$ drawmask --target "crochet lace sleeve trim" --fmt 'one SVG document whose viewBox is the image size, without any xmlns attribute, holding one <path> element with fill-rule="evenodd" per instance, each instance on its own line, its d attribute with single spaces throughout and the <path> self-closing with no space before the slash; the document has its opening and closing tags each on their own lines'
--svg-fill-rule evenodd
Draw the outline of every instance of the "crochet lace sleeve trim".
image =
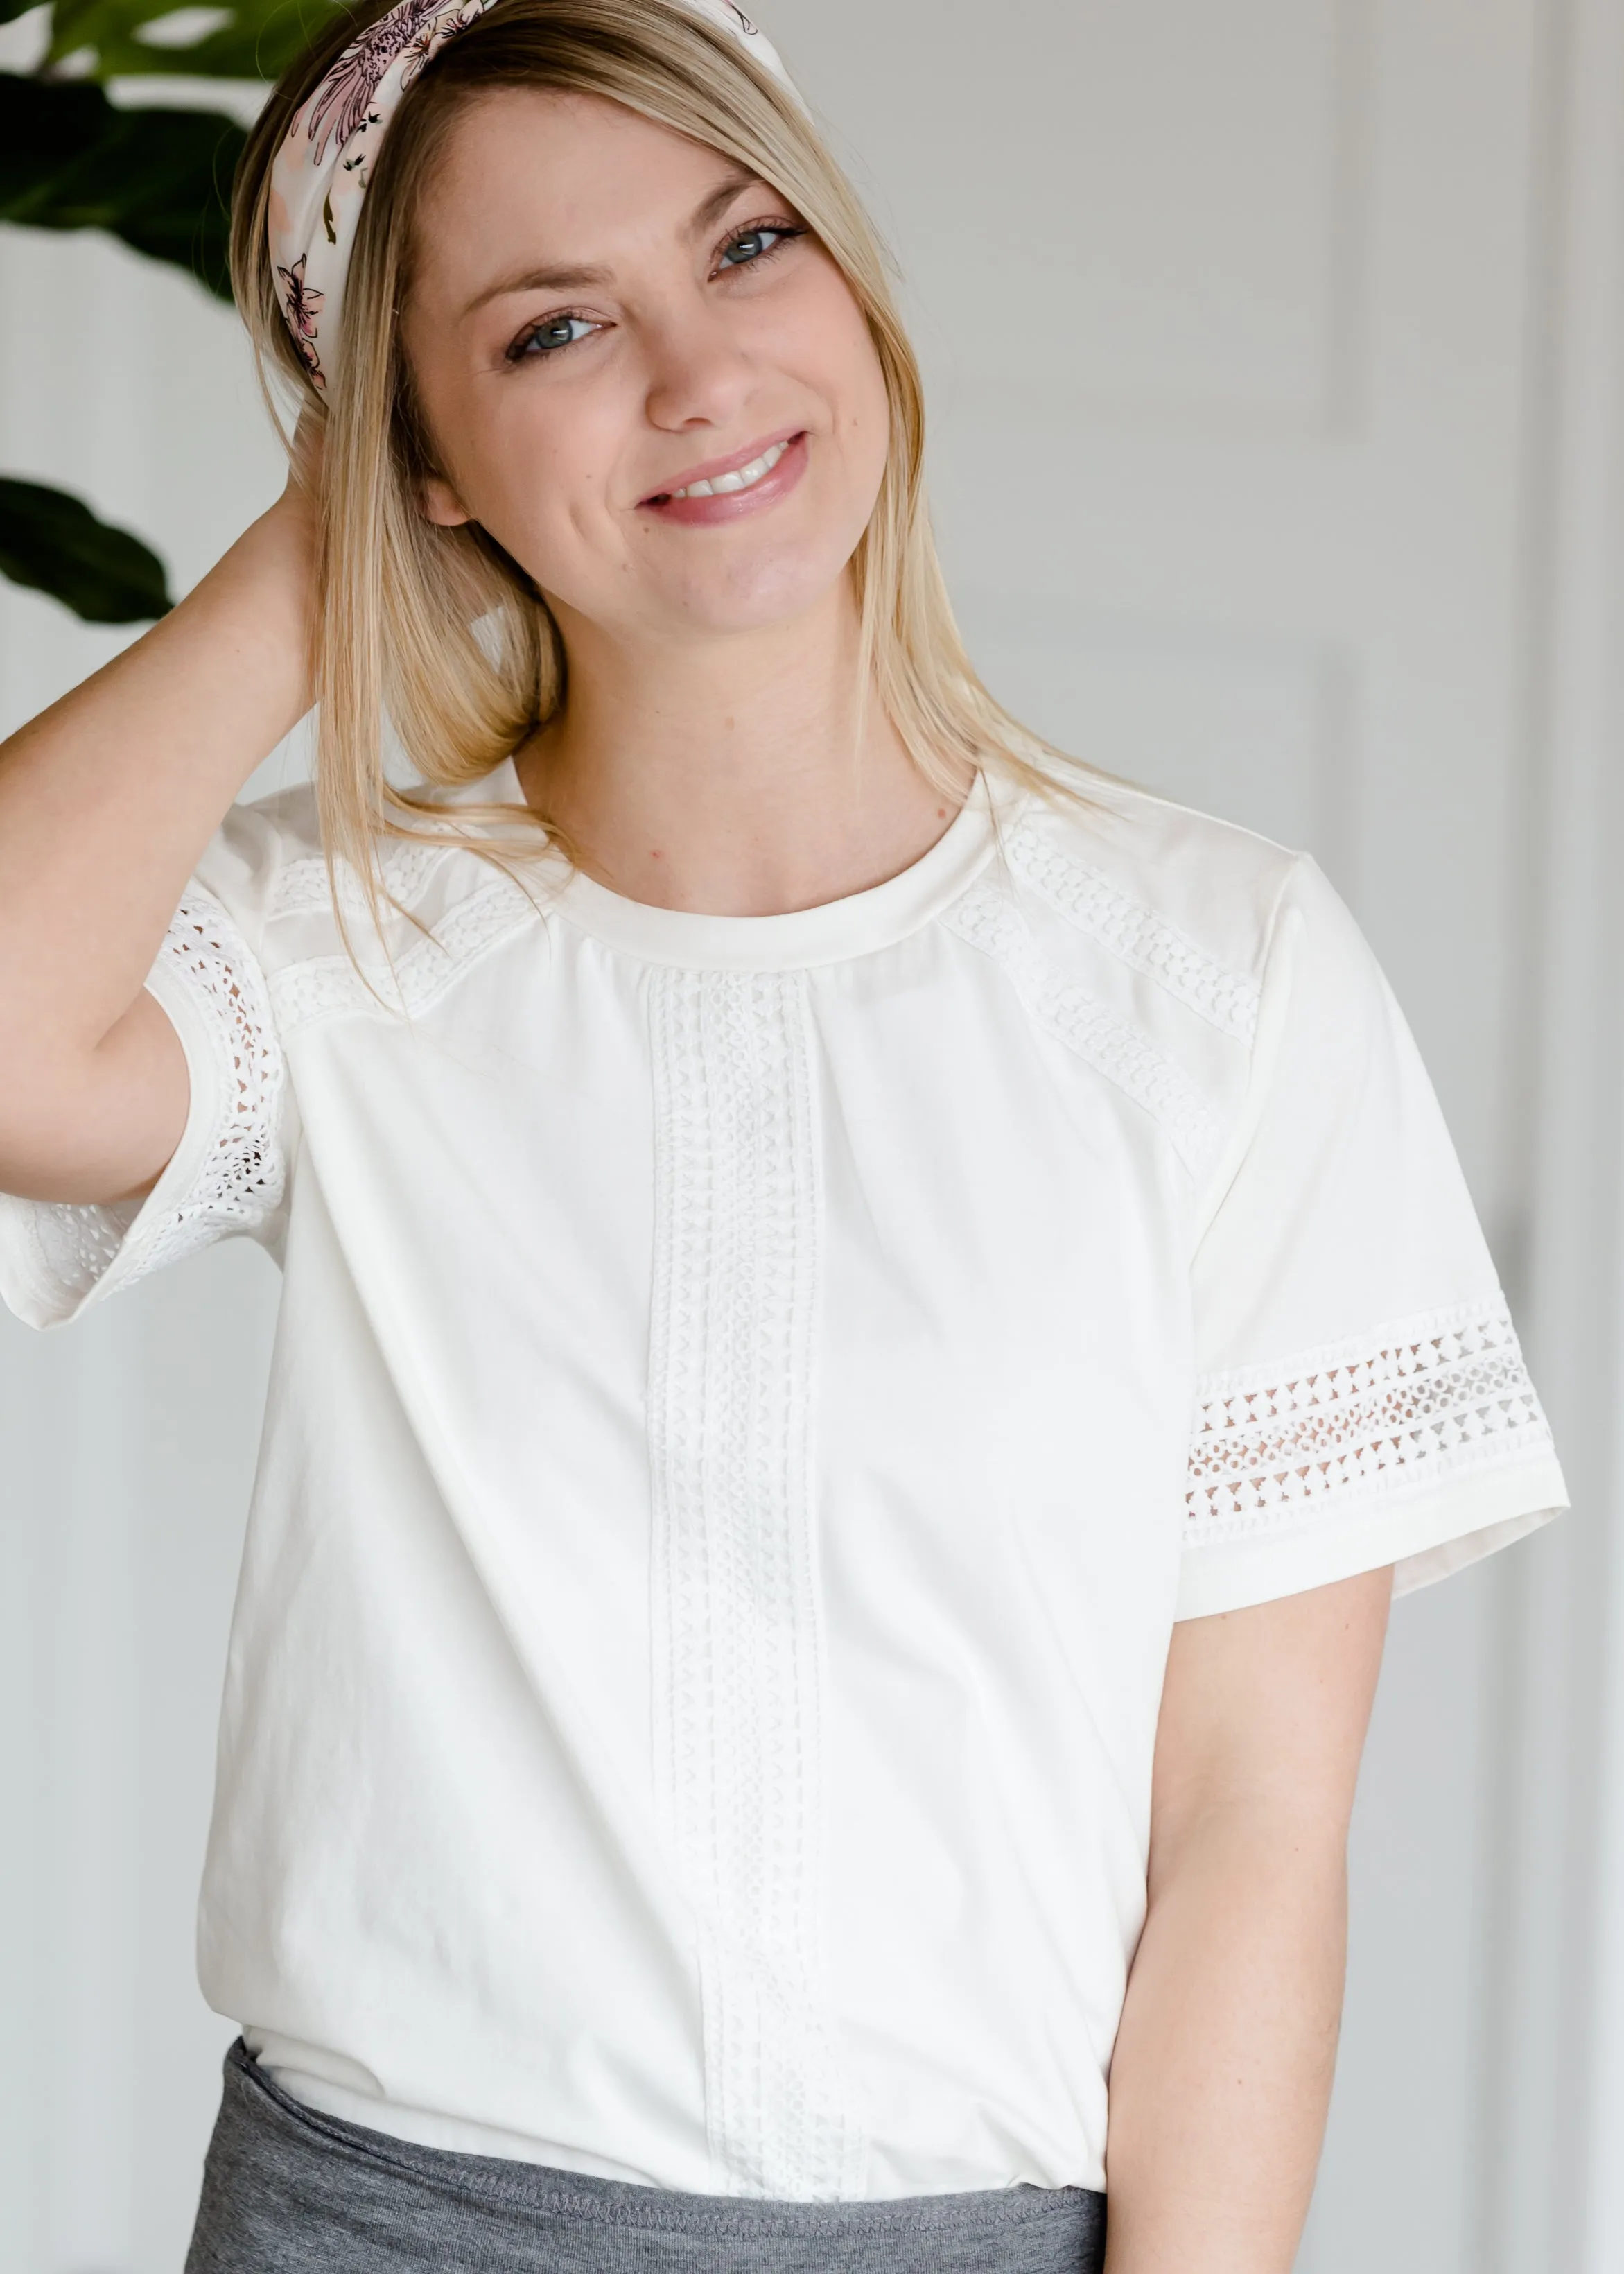
<svg viewBox="0 0 1624 2274">
<path fill-rule="evenodd" d="M 182 1187 L 167 1191 L 168 1171 L 148 1199 L 102 1207 L 39 1204 L 33 1211 L 32 1239 L 41 1269 L 66 1313 L 115 1272 L 121 1287 L 228 1234 L 260 1232 L 281 1206 L 287 1171 L 278 1133 L 285 1071 L 264 982 L 256 960 L 219 901 L 193 885 L 168 929 L 150 983 L 160 998 L 183 990 L 214 1058 L 212 1127 L 189 1126 L 180 1148 L 192 1166 Z"/>
<path fill-rule="evenodd" d="M 1192 1547 L 1221 1544 L 1358 1514 L 1371 1502 L 1400 1492 L 1421 1492 L 1472 1471 L 1503 1466 L 1552 1451 L 1550 1434 L 1503 1299 L 1497 1296 L 1399 1321 L 1364 1339 L 1304 1353 L 1290 1362 L 1208 1379 L 1200 1385 L 1188 1464 L 1186 1542 Z"/>
</svg>

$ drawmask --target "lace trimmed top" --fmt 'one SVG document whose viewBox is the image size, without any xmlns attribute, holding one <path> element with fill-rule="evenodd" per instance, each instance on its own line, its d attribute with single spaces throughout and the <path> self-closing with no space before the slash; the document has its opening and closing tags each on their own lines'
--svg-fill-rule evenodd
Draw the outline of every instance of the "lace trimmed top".
<svg viewBox="0 0 1624 2274">
<path fill-rule="evenodd" d="M 234 809 L 201 863 L 148 983 L 180 1033 L 193 1084 L 184 1140 L 152 1194 L 124 1210 L 0 1204 L 0 1277 L 16 1311 L 50 1325 L 215 1238 L 245 1232 L 286 1260 L 282 1323 L 232 1642 L 199 1944 L 206 1995 L 294 2094 L 387 2134 L 690 2191 L 818 2200 L 1103 2180 L 1107 2066 L 1144 1904 L 1153 1737 L 1171 1624 L 1392 1563 L 1410 1588 L 1525 1532 L 1566 1503 L 1560 1470 L 1436 1103 L 1398 1009 L 1357 929 L 1312 862 L 1207 818 L 1107 784 L 1085 811 L 981 786 L 925 858 L 879 888 L 799 914 L 738 920 L 653 909 L 544 864 L 524 886 L 464 850 L 397 847 L 383 937 L 350 909 L 365 975 L 342 953 L 307 791 Z"/>
</svg>

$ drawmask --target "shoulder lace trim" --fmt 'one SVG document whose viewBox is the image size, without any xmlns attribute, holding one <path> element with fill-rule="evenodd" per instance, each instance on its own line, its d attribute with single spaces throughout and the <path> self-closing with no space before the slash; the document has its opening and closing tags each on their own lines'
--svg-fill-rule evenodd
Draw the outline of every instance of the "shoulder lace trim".
<svg viewBox="0 0 1624 2274">
<path fill-rule="evenodd" d="M 1169 995 L 1222 1031 L 1249 1046 L 1255 1036 L 1260 993 L 1257 981 L 1228 969 L 1181 930 L 1089 865 L 1060 848 L 1038 824 L 1026 820 L 1011 832 L 1005 854 L 1012 870 L 1060 914 L 1131 967 L 1158 983 Z"/>
<path fill-rule="evenodd" d="M 1550 1448 L 1550 1435 L 1503 1298 L 1496 1297 L 1400 1321 L 1364 1339 L 1303 1354 L 1283 1364 L 1210 1379 L 1201 1384 L 1188 1463 L 1188 1540 L 1192 1545 L 1216 1544 L 1341 1513 L 1397 1490 L 1425 1488 L 1468 1471 L 1531 1457 Z"/>
<path fill-rule="evenodd" d="M 324 1019 L 338 1015 L 417 1016 L 432 1007 L 470 964 L 535 919 L 536 903 L 522 885 L 501 871 L 494 871 L 488 881 L 441 916 L 432 934 L 416 940 L 390 967 L 380 963 L 370 974 L 376 994 L 344 953 L 296 963 L 273 975 L 269 984 L 278 1024 L 284 1035 Z"/>
<path fill-rule="evenodd" d="M 267 921 L 284 915 L 331 913 L 335 897 L 324 856 L 305 856 L 289 864 L 277 877 L 267 902 Z M 405 903 L 418 894 L 432 865 L 455 847 L 439 845 L 396 845 L 385 849 L 379 868 L 384 890 Z M 346 917 L 365 918 L 366 906 L 358 878 L 346 862 L 339 866 L 339 894 Z"/>
<path fill-rule="evenodd" d="M 259 965 L 222 907 L 213 896 L 193 885 L 169 927 L 156 962 L 180 980 L 209 1028 L 218 1070 L 219 1117 L 187 1189 L 128 1240 L 143 1205 L 138 1201 L 107 1206 L 39 1205 L 33 1213 L 32 1235 L 41 1266 L 59 1299 L 76 1306 L 117 1264 L 121 1287 L 229 1234 L 261 1230 L 282 1203 L 286 1167 L 278 1135 L 284 1065 Z"/>
<path fill-rule="evenodd" d="M 1147 1036 L 1079 987 L 1054 975 L 1004 886 L 994 878 L 983 878 L 945 912 L 942 921 L 967 942 L 1003 965 L 1030 1016 L 1154 1118 L 1166 1131 L 1186 1165 L 1197 1177 L 1207 1169 L 1216 1151 L 1221 1132 L 1217 1118 L 1189 1077 Z"/>
</svg>

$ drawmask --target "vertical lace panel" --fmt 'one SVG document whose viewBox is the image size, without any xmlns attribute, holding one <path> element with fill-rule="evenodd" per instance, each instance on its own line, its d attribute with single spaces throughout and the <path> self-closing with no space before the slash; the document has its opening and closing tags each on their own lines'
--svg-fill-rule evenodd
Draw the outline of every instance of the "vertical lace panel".
<svg viewBox="0 0 1624 2274">
<path fill-rule="evenodd" d="M 188 1184 L 125 1245 L 141 1209 L 139 1201 L 86 1207 L 40 1204 L 33 1212 L 31 1231 L 41 1267 L 67 1312 L 117 1266 L 121 1286 L 230 1233 L 257 1231 L 275 1211 L 282 1198 L 286 1171 L 276 1133 L 285 1072 L 259 968 L 225 911 L 214 897 L 193 885 L 169 927 L 154 968 L 172 985 L 178 982 L 210 1033 L 217 1072 L 218 1115 Z"/>
<path fill-rule="evenodd" d="M 1287 1363 L 1211 1379 L 1201 1385 L 1188 1464 L 1188 1540 L 1191 1545 L 1215 1544 L 1348 1515 L 1396 1490 L 1424 1489 L 1477 1468 L 1497 1466 L 1551 1451 L 1550 1434 L 1503 1299 L 1498 1296 L 1398 1322 L 1363 1340 L 1308 1352 Z"/>
<path fill-rule="evenodd" d="M 819 1626 L 809 1436 L 822 1203 L 803 975 L 668 971 L 654 974 L 650 1003 L 656 1082 L 657 1233 L 649 1404 L 654 1505 L 652 1600 L 657 1788 L 665 1830 L 694 1910 L 699 1939 L 710 2142 L 724 2186 L 737 2194 L 827 2201 L 861 2193 L 865 2139 L 846 2103 L 828 2011 Z"/>
</svg>

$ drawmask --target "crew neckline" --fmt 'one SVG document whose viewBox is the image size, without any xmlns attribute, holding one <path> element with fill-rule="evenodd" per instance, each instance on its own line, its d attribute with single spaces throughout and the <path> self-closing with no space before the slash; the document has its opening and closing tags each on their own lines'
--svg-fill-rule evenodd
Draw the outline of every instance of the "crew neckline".
<svg viewBox="0 0 1624 2274">
<path fill-rule="evenodd" d="M 906 868 L 879 885 L 806 909 L 761 916 L 733 916 L 670 909 L 627 898 L 573 869 L 550 902 L 550 910 L 598 942 L 650 963 L 698 969 L 771 972 L 842 961 L 890 946 L 922 928 L 966 890 L 989 860 L 1021 793 L 994 788 L 981 770 L 954 817 L 933 846 Z M 481 785 L 484 794 L 519 804 L 525 802 L 511 757 Z"/>
</svg>

